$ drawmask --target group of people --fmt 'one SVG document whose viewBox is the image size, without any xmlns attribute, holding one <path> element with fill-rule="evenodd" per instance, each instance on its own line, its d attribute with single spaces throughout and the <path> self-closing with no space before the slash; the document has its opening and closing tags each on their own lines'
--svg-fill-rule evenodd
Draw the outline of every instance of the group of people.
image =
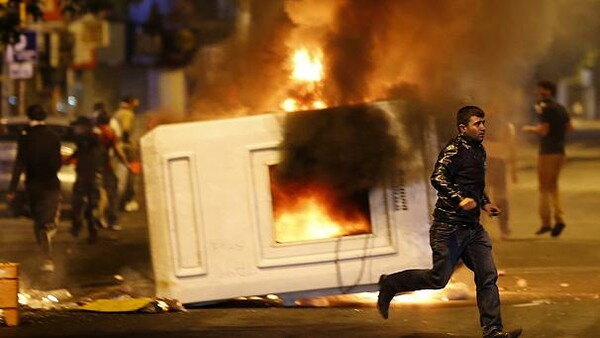
<svg viewBox="0 0 600 338">
<path fill-rule="evenodd" d="M 521 336 L 522 330 L 504 331 L 500 310 L 500 299 L 497 284 L 498 274 L 493 258 L 491 241 L 487 232 L 480 222 L 481 209 L 493 218 L 502 214 L 501 209 L 491 201 L 485 191 L 486 171 L 486 152 L 482 143 L 486 135 L 485 114 L 481 108 L 474 106 L 466 106 L 458 110 L 456 117 L 458 135 L 450 141 L 440 153 L 434 166 L 430 181 L 439 194 L 433 214 L 433 221 L 430 231 L 430 244 L 432 251 L 432 268 L 406 270 L 380 276 L 377 308 L 384 319 L 388 319 L 390 303 L 397 293 L 426 289 L 440 289 L 446 285 L 460 259 L 474 273 L 480 321 L 484 338 L 515 338 Z M 523 131 L 537 134 L 540 139 L 538 162 L 538 173 L 540 200 L 539 211 L 542 224 L 536 234 L 540 235 L 549 232 L 555 237 L 559 236 L 566 227 L 558 187 L 558 178 L 565 159 L 565 135 L 572 127 L 569 116 L 565 108 L 555 100 L 556 85 L 549 81 L 539 81 L 538 86 L 538 99 L 536 110 L 539 120 L 537 124 L 523 127 Z"/>
<path fill-rule="evenodd" d="M 45 260 L 41 267 L 41 271 L 54 272 L 54 263 L 52 257 L 52 238 L 56 232 L 60 213 L 61 192 L 58 172 L 63 164 L 74 164 L 76 175 L 72 198 L 72 223 L 70 232 L 76 239 L 85 225 L 88 231 L 88 243 L 96 244 L 98 228 L 102 227 L 117 231 L 122 229 L 116 220 L 121 209 L 132 211 L 138 207 L 135 201 L 134 179 L 133 174 L 138 173 L 130 164 L 133 150 L 131 134 L 135 115 L 134 111 L 140 102 L 135 97 L 127 97 L 122 100 L 119 108 L 112 116 L 107 113 L 102 104 L 95 104 L 93 114 L 78 117 L 71 123 L 75 148 L 74 152 L 67 156 L 61 155 L 61 139 L 46 124 L 47 112 L 39 105 L 32 105 L 26 110 L 30 123 L 22 132 L 17 141 L 17 153 L 7 197 L 8 202 L 13 200 L 22 173 L 25 173 L 25 186 L 33 220 L 35 237 L 45 256 Z M 119 197 L 118 181 L 114 161 L 116 157 L 127 169 L 124 193 Z"/>
</svg>

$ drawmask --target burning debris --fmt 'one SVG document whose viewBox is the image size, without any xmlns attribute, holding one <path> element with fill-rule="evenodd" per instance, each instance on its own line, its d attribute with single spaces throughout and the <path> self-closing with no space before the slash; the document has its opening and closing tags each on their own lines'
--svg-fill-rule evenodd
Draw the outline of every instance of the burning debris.
<svg viewBox="0 0 600 338">
<path fill-rule="evenodd" d="M 434 304 L 467 300 L 474 297 L 473 292 L 468 285 L 464 283 L 451 281 L 445 288 L 437 290 L 421 290 L 397 295 L 393 300 L 393 304 Z M 300 299 L 295 303 L 300 306 L 328 307 L 331 306 L 371 306 L 376 304 L 378 296 L 378 292 L 363 292 L 359 293 L 349 294 L 334 296 L 309 298 L 305 299 Z"/>
</svg>

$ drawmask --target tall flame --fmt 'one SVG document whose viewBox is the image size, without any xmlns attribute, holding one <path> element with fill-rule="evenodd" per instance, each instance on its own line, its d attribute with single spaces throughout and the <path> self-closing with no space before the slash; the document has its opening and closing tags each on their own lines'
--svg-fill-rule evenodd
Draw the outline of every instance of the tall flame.
<svg viewBox="0 0 600 338">
<path fill-rule="evenodd" d="M 291 61 L 293 68 L 290 77 L 292 83 L 290 84 L 289 97 L 282 102 L 280 106 L 283 110 L 289 112 L 294 111 L 326 108 L 327 106 L 322 97 L 322 82 L 324 78 L 323 53 L 321 49 L 310 49 L 303 47 L 294 51 Z"/>
<path fill-rule="evenodd" d="M 320 82 L 323 78 L 323 65 L 322 63 L 323 55 L 321 50 L 315 50 L 311 52 L 306 48 L 302 48 L 294 52 L 293 61 L 294 68 L 291 77 L 291 78 L 298 81 L 309 82 Z"/>
</svg>

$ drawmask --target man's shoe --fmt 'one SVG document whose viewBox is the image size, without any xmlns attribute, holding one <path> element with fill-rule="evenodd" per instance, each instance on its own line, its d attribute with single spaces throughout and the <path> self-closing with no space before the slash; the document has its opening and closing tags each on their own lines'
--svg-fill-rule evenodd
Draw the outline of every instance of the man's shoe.
<svg viewBox="0 0 600 338">
<path fill-rule="evenodd" d="M 522 328 L 519 328 L 509 332 L 503 332 L 500 330 L 495 330 L 484 336 L 484 338 L 516 338 L 520 336 L 522 332 Z"/>
<path fill-rule="evenodd" d="M 379 279 L 378 283 L 379 287 L 379 291 L 377 305 L 378 310 L 382 317 L 387 320 L 389 316 L 389 308 L 391 300 L 394 295 L 388 295 L 384 290 L 384 284 L 383 286 L 384 281 L 387 276 L 384 274 L 382 274 Z"/>
<path fill-rule="evenodd" d="M 121 231 L 123 229 L 122 226 L 121 226 L 117 224 L 113 224 L 109 226 L 110 230 L 115 231 Z"/>
<path fill-rule="evenodd" d="M 99 229 L 108 229 L 109 227 L 108 221 L 104 218 L 98 218 L 96 222 L 96 227 Z"/>
<path fill-rule="evenodd" d="M 131 212 L 138 211 L 139 209 L 139 205 L 137 201 L 133 200 L 131 200 L 125 204 L 124 209 L 127 212 Z"/>
<path fill-rule="evenodd" d="M 550 232 L 552 231 L 552 227 L 548 226 L 541 226 L 539 230 L 535 233 L 537 235 L 541 235 L 545 233 Z"/>
<path fill-rule="evenodd" d="M 55 268 L 52 260 L 48 259 L 41 265 L 40 270 L 44 272 L 53 272 Z"/>
<path fill-rule="evenodd" d="M 555 224 L 554 228 L 552 228 L 551 235 L 553 237 L 558 237 L 562 232 L 566 226 L 564 223 L 560 222 Z"/>
</svg>

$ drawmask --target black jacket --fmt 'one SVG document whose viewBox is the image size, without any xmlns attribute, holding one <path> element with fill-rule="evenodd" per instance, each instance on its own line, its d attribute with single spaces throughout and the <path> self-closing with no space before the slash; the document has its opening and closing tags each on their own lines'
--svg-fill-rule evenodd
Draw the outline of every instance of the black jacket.
<svg viewBox="0 0 600 338">
<path fill-rule="evenodd" d="M 549 127 L 548 134 L 540 137 L 540 143 L 539 154 L 565 154 L 565 137 L 567 132 L 567 128 L 570 118 L 568 113 L 565 107 L 552 98 L 545 98 L 536 104 L 536 111 L 539 115 L 539 119 L 540 123 L 548 123 Z"/>
<path fill-rule="evenodd" d="M 105 149 L 100 143 L 99 136 L 93 133 L 88 133 L 90 134 L 79 135 L 75 137 L 76 150 L 72 156 L 76 161 L 76 166 L 77 180 L 95 180 L 101 172 L 103 167 L 103 152 Z"/>
<path fill-rule="evenodd" d="M 45 125 L 32 126 L 24 129 L 18 140 L 17 149 L 17 157 L 14 166 L 11 180 L 9 188 L 10 193 L 16 191 L 21 174 L 25 171 L 25 182 L 27 190 L 60 190 L 60 183 L 57 174 L 62 164 L 60 150 L 61 146 L 59 136 L 51 130 Z"/>
<path fill-rule="evenodd" d="M 490 201 L 484 191 L 485 183 L 486 151 L 481 143 L 469 140 L 466 136 L 459 135 L 448 143 L 439 155 L 431 177 L 431 183 L 438 192 L 438 197 L 433 215 L 435 221 L 445 223 L 460 225 L 475 225 L 479 223 L 480 209 Z M 463 211 L 458 204 L 466 197 L 470 197 L 478 203 L 478 207 L 468 211 Z"/>
</svg>

